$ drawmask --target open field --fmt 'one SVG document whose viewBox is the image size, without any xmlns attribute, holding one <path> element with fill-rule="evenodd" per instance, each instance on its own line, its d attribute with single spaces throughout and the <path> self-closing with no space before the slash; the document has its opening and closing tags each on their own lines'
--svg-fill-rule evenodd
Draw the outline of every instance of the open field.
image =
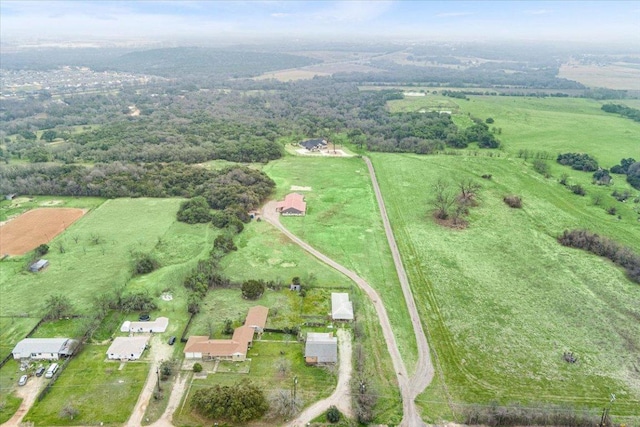
<svg viewBox="0 0 640 427">
<path fill-rule="evenodd" d="M 555 237 L 566 228 L 585 227 L 611 237 L 640 251 L 640 228 L 627 210 L 620 221 L 606 214 L 586 197 L 575 196 L 552 179 L 545 180 L 521 160 L 499 158 L 371 154 L 422 318 L 436 357 L 434 361 L 444 373 L 445 383 L 434 383 L 450 394 L 453 403 L 488 403 L 492 401 L 529 403 L 543 401 L 579 406 L 602 407 L 612 392 L 617 398 L 611 414 L 636 415 L 640 399 L 640 382 L 638 352 L 640 348 L 640 287 L 626 279 L 622 270 L 594 255 L 560 246 Z M 427 201 L 433 196 L 430 184 L 441 178 L 452 181 L 467 177 L 478 180 L 482 185 L 480 207 L 472 209 L 469 228 L 461 231 L 441 227 L 431 219 Z M 420 400 L 428 418 L 446 413 L 446 394 L 434 394 L 428 389 Z M 521 211 L 508 208 L 501 200 L 506 193 L 523 196 L 524 207 Z M 590 174 L 571 177 L 591 191 Z M 579 363 L 567 364 L 562 357 L 564 351 L 573 351 Z M 486 173 L 494 175 L 491 181 L 480 180 L 479 176 Z M 436 411 L 430 412 L 435 401 Z"/>
<path fill-rule="evenodd" d="M 54 238 L 86 213 L 85 210 L 73 208 L 41 208 L 31 210 L 25 213 L 3 225 L 0 226 L 0 254 L 17 255 L 23 255 L 42 244 L 48 243 Z"/>
<path fill-rule="evenodd" d="M 583 152 L 593 155 L 600 163 L 602 167 L 609 168 L 619 162 L 621 158 L 636 157 L 640 149 L 638 138 L 640 134 L 640 123 L 635 122 L 600 110 L 602 102 L 588 99 L 572 98 L 540 98 L 485 96 L 470 96 L 470 100 L 453 100 L 460 108 L 461 114 L 467 114 L 484 119 L 491 117 L 496 121 L 490 126 L 503 129 L 498 137 L 507 153 L 514 155 L 521 149 L 525 149 L 550 152 L 554 156 L 561 152 Z M 388 103 L 390 111 L 419 111 L 420 102 L 436 102 L 441 99 L 452 99 L 435 95 L 391 101 Z"/>
<path fill-rule="evenodd" d="M 120 362 L 105 362 L 107 346 L 97 345 L 87 345 L 81 353 L 68 364 L 47 396 L 41 402 L 36 402 L 25 418 L 25 421 L 32 421 L 37 425 L 100 425 L 120 425 L 128 419 L 146 379 L 149 367 L 147 363 L 139 362 L 126 363 L 123 369 L 119 369 Z M 69 403 L 79 411 L 77 417 L 71 420 L 60 417 L 60 410 Z"/>
<path fill-rule="evenodd" d="M 360 158 L 327 159 L 286 157 L 278 161 L 269 163 L 263 170 L 277 183 L 277 196 L 282 197 L 289 192 L 292 185 L 312 187 L 312 191 L 306 191 L 307 215 L 303 217 L 282 217 L 282 223 L 299 237 L 367 280 L 381 294 L 408 370 L 412 371 L 417 357 L 414 337 L 387 242 L 366 166 Z"/>
<path fill-rule="evenodd" d="M 601 87 L 619 90 L 640 90 L 640 70 L 636 64 L 619 62 L 605 65 L 585 65 L 572 63 L 561 65 L 559 72 L 559 77 L 577 81 L 589 87 Z"/>
</svg>

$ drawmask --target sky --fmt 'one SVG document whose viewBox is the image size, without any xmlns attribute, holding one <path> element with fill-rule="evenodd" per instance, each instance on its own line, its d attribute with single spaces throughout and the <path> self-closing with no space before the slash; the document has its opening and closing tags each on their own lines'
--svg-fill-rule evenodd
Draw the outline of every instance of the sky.
<svg viewBox="0 0 640 427">
<path fill-rule="evenodd" d="M 401 0 L 359 1 L 188 1 L 109 1 L 105 0 L 85 1 L 22 1 L 0 0 L 0 37 L 3 42 L 44 39 L 112 39 L 143 38 L 158 39 L 251 37 L 255 38 L 286 37 L 316 37 L 324 39 L 347 40 L 351 37 L 470 40 L 562 40 L 596 42 L 603 41 L 630 41 L 640 44 L 640 1 L 411 1 Z"/>
</svg>

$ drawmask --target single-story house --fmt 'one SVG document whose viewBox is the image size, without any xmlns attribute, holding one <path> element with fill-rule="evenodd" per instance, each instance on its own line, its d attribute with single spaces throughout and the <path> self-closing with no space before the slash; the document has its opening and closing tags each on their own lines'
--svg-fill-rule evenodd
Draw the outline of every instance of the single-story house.
<svg viewBox="0 0 640 427">
<path fill-rule="evenodd" d="M 125 321 L 121 327 L 121 332 L 138 333 L 164 333 L 167 328 L 169 323 L 169 319 L 165 317 L 159 317 L 153 321 Z"/>
<path fill-rule="evenodd" d="M 37 272 L 41 271 L 46 268 L 49 264 L 48 260 L 43 259 L 39 259 L 39 260 L 30 265 L 29 270 L 34 273 Z"/>
<path fill-rule="evenodd" d="M 116 337 L 106 353 L 109 360 L 119 360 L 123 361 L 128 360 L 138 360 L 146 348 L 149 338 L 146 336 L 137 336 L 135 337 Z"/>
<path fill-rule="evenodd" d="M 332 320 L 353 320 L 354 318 L 353 306 L 351 301 L 349 301 L 349 297 L 348 293 L 331 293 L 332 311 Z"/>
<path fill-rule="evenodd" d="M 304 196 L 300 194 L 296 193 L 289 193 L 283 201 L 277 203 L 276 207 L 276 211 L 281 213 L 281 215 L 304 216 L 306 212 L 306 202 L 304 202 Z"/>
<path fill-rule="evenodd" d="M 27 338 L 20 341 L 15 347 L 12 352 L 14 359 L 54 360 L 72 355 L 78 345 L 78 341 L 68 338 Z"/>
<path fill-rule="evenodd" d="M 308 332 L 305 347 L 305 362 L 312 365 L 319 364 L 337 363 L 337 337 L 334 337 L 332 333 L 316 333 Z"/>
<path fill-rule="evenodd" d="M 268 308 L 263 306 L 255 306 L 250 308 L 247 314 L 244 325 L 235 329 L 231 339 L 211 339 L 207 336 L 190 336 L 185 346 L 184 350 L 185 358 L 190 359 L 198 359 L 209 360 L 214 359 L 225 360 L 242 361 L 246 360 L 247 352 L 252 345 L 255 333 L 259 334 L 263 332 L 266 322 L 268 314 Z"/>
<path fill-rule="evenodd" d="M 238 342 L 233 340 L 209 339 L 209 336 L 190 336 L 184 348 L 185 359 L 198 359 L 209 360 L 214 359 L 240 361 L 245 361 L 247 351 L 245 346 Z"/>
<path fill-rule="evenodd" d="M 254 306 L 249 309 L 247 315 L 245 319 L 244 325 L 253 328 L 256 333 L 262 333 L 266 324 L 269 308 L 262 306 Z"/>
<path fill-rule="evenodd" d="M 300 142 L 300 146 L 308 150 L 309 151 L 318 151 L 324 148 L 326 148 L 328 142 L 324 139 L 319 138 L 317 139 L 311 139 Z"/>
</svg>

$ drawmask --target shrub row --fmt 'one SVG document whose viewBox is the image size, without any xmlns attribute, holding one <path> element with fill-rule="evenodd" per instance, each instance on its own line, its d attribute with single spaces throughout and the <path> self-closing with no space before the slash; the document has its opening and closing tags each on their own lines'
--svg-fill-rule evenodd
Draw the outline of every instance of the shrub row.
<svg viewBox="0 0 640 427">
<path fill-rule="evenodd" d="M 615 263 L 625 268 L 629 279 L 640 284 L 640 256 L 636 254 L 629 248 L 625 247 L 610 239 L 585 230 L 565 230 L 558 240 L 562 245 L 586 250 L 597 255 L 608 258 Z"/>
</svg>

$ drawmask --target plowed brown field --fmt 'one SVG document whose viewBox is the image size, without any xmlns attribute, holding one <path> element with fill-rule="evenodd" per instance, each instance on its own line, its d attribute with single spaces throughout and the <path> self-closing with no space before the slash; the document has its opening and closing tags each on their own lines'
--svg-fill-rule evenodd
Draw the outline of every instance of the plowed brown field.
<svg viewBox="0 0 640 427">
<path fill-rule="evenodd" d="M 0 227 L 0 255 L 22 255 L 34 249 L 41 244 L 47 243 L 81 217 L 87 212 L 83 209 L 71 208 L 41 208 L 31 210 L 8 222 Z"/>
</svg>

